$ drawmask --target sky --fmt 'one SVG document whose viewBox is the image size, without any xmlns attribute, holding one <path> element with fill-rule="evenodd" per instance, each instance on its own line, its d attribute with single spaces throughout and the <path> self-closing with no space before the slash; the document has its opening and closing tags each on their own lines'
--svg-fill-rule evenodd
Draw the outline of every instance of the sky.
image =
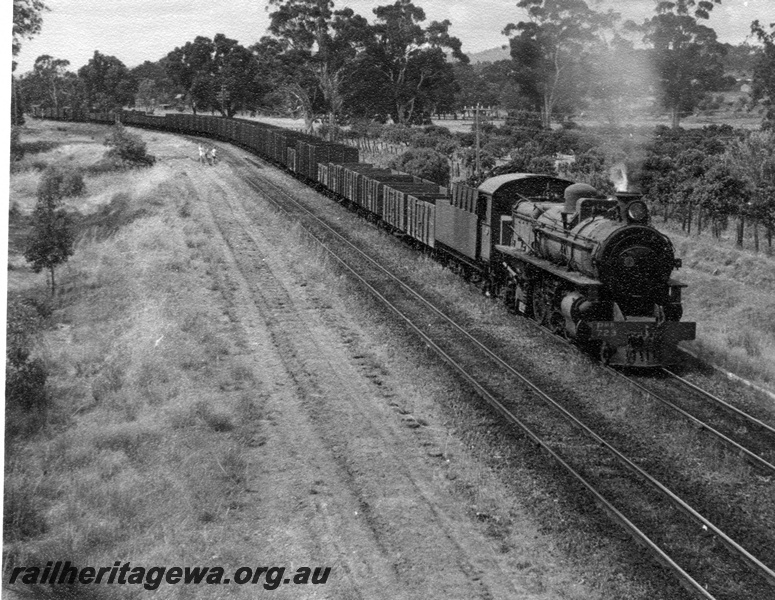
<svg viewBox="0 0 775 600">
<path fill-rule="evenodd" d="M 95 51 L 115 56 L 131 68 L 147 60 L 155 61 L 200 34 L 211 38 L 217 33 L 223 33 L 247 46 L 265 35 L 269 21 L 266 0 L 44 0 L 51 10 L 43 14 L 43 27 L 40 34 L 24 42 L 18 60 L 17 74 L 31 70 L 36 58 L 44 54 L 69 60 L 73 71 L 86 64 Z M 517 6 L 517 0 L 413 0 L 425 10 L 428 21 L 448 19 L 453 23 L 450 32 L 462 40 L 464 53 L 474 53 L 507 44 L 507 38 L 500 33 L 508 23 L 524 20 L 527 15 Z M 775 0 L 724 0 L 714 10 L 707 24 L 715 29 L 721 41 L 736 44 L 742 43 L 749 34 L 751 21 L 758 19 L 764 23 L 775 21 Z M 614 7 L 626 19 L 641 21 L 652 14 L 655 0 L 600 0 L 599 5 Z M 336 8 L 349 7 L 371 21 L 373 7 L 390 4 L 392 0 L 334 0 Z M 592 7 L 596 0 L 587 0 Z"/>
</svg>

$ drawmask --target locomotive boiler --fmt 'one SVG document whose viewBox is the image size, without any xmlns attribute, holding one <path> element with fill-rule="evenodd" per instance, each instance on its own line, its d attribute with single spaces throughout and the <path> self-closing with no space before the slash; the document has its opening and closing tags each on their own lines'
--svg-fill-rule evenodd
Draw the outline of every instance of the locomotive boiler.
<svg viewBox="0 0 775 600">
<path fill-rule="evenodd" d="M 658 366 L 678 362 L 677 343 L 695 338 L 695 323 L 682 322 L 681 289 L 686 286 L 670 277 L 680 265 L 670 240 L 651 225 L 648 207 L 639 194 L 620 192 L 613 197 L 604 197 L 587 184 L 569 182 L 563 193 L 563 202 L 516 198 L 510 215 L 501 215 L 502 229 L 508 228 L 511 235 L 496 247 L 506 271 L 506 294 L 519 312 L 532 317 L 556 333 L 566 336 L 594 349 L 607 364 L 633 366 Z"/>
</svg>

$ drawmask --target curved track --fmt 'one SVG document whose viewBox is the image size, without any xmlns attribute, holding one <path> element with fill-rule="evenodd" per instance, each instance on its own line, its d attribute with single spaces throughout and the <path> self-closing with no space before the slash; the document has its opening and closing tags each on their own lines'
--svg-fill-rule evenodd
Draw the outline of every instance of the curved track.
<svg viewBox="0 0 775 600">
<path fill-rule="evenodd" d="M 282 196 L 282 201 L 274 200 L 276 207 L 300 222 L 305 229 L 341 267 L 398 316 L 406 326 L 456 371 L 475 392 L 554 460 L 577 486 L 581 487 L 623 528 L 698 597 L 715 598 L 704 586 L 713 586 L 717 577 L 733 577 L 750 585 L 751 597 L 765 597 L 773 592 L 766 584 L 775 585 L 775 572 L 742 547 L 707 519 L 585 425 L 475 337 L 330 225 L 325 223 L 293 195 L 256 174 L 253 160 L 227 152 L 227 157 L 250 185 L 266 196 Z M 679 556 L 684 568 L 671 555 Z"/>
</svg>

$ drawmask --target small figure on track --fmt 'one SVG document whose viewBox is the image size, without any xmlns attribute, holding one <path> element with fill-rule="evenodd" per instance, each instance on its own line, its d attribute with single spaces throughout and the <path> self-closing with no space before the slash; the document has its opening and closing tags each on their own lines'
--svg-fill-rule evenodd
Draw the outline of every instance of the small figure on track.
<svg viewBox="0 0 775 600">
<path fill-rule="evenodd" d="M 201 143 L 198 146 L 199 157 L 198 159 L 201 164 L 205 164 L 207 160 L 207 153 Z"/>
<path fill-rule="evenodd" d="M 208 161 L 211 166 L 217 164 L 218 160 L 217 155 L 217 151 L 216 147 L 211 147 L 207 154 L 208 158 Z"/>
</svg>

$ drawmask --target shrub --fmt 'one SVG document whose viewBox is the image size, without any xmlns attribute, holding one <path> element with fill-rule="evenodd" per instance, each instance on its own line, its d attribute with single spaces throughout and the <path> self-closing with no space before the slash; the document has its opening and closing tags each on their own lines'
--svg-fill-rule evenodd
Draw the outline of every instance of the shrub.
<svg viewBox="0 0 775 600">
<path fill-rule="evenodd" d="M 64 173 L 61 186 L 61 192 L 63 197 L 76 197 L 83 196 L 86 191 L 86 187 L 84 181 L 82 172 L 79 170 L 66 170 Z"/>
<path fill-rule="evenodd" d="M 411 142 L 414 133 L 411 127 L 403 125 L 392 124 L 394 125 L 384 125 L 382 133 L 382 138 L 389 143 L 399 144 L 403 143 L 407 144 Z"/>
<path fill-rule="evenodd" d="M 10 146 L 10 154 L 11 162 L 17 161 L 22 159 L 24 155 L 24 148 L 20 141 L 20 131 L 18 127 L 11 127 Z"/>
<path fill-rule="evenodd" d="M 82 172 L 78 169 L 55 166 L 50 166 L 45 169 L 37 190 L 38 198 L 45 198 L 50 200 L 55 198 L 58 200 L 69 197 L 81 196 L 85 194 L 86 190 Z"/>
<path fill-rule="evenodd" d="M 113 128 L 110 135 L 104 143 L 111 148 L 105 154 L 106 159 L 112 159 L 120 161 L 126 167 L 152 166 L 156 160 L 154 156 L 147 153 L 147 148 L 145 143 L 138 135 L 127 132 L 121 124 L 117 123 Z"/>
<path fill-rule="evenodd" d="M 120 228 L 147 214 L 144 209 L 134 207 L 131 196 L 124 191 L 113 195 L 109 202 L 101 206 L 98 210 L 82 219 L 78 225 L 83 235 L 88 235 L 100 240 L 105 239 L 117 233 Z"/>
<path fill-rule="evenodd" d="M 417 130 L 413 132 L 410 143 L 413 148 L 431 148 L 439 153 L 450 157 L 461 146 L 456 138 L 444 127 L 432 126 L 428 126 L 421 131 Z"/>
<path fill-rule="evenodd" d="M 22 150 L 26 154 L 35 154 L 49 151 L 59 146 L 59 142 L 39 140 L 38 141 L 26 142 L 21 143 Z"/>
<path fill-rule="evenodd" d="M 434 182 L 442 186 L 448 185 L 450 176 L 448 159 L 443 155 L 429 148 L 416 148 L 405 152 L 391 162 L 391 167 Z"/>
<path fill-rule="evenodd" d="M 344 131 L 337 125 L 332 126 L 327 123 L 322 123 L 317 130 L 317 134 L 322 138 L 326 140 L 332 141 L 336 141 L 341 140 L 344 136 Z"/>
<path fill-rule="evenodd" d="M 45 305 L 36 308 L 35 303 L 16 298 L 8 303 L 7 324 L 6 371 L 5 397 L 6 401 L 6 411 L 20 411 L 24 413 L 33 413 L 34 420 L 44 412 L 48 403 L 48 396 L 46 390 L 47 370 L 42 360 L 31 357 L 35 338 L 42 326 L 46 314 Z M 13 434 L 13 428 L 9 427 L 8 431 Z M 9 424 L 15 419 L 8 419 Z"/>
<path fill-rule="evenodd" d="M 372 139 L 376 139 L 380 137 L 383 129 L 383 125 L 373 120 L 361 119 L 357 119 L 352 121 L 350 130 L 355 136 L 368 138 Z"/>
</svg>

